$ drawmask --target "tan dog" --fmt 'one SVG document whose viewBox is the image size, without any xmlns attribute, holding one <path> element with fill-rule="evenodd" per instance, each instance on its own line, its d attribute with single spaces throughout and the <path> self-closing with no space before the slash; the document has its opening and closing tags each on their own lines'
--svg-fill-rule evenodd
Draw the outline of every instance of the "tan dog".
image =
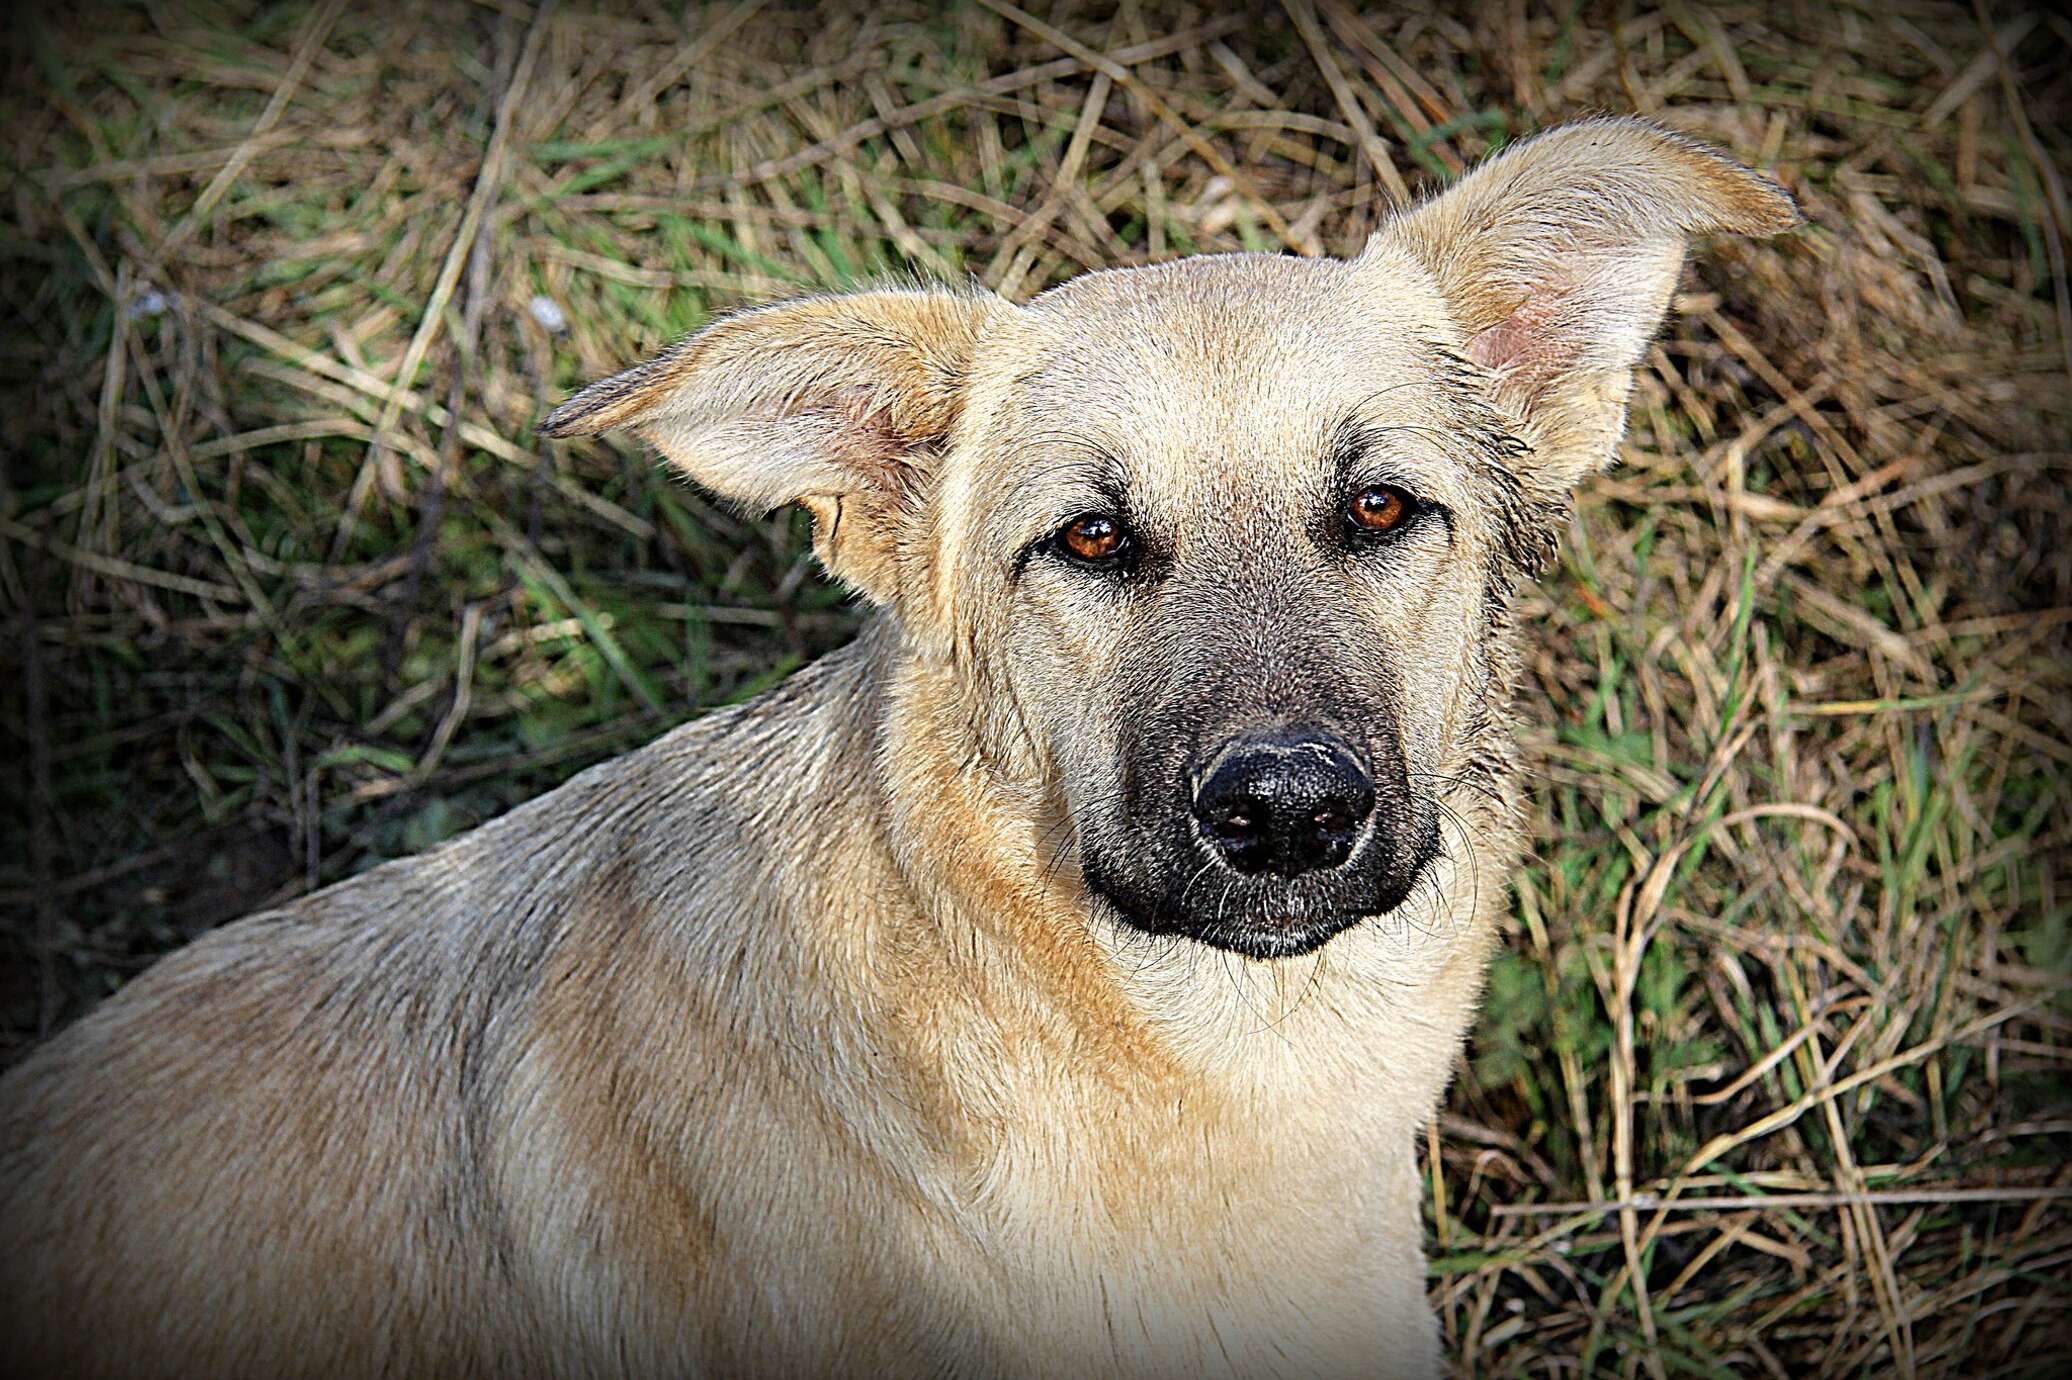
<svg viewBox="0 0 2072 1380">
<path fill-rule="evenodd" d="M 698 482 L 748 507 L 809 506 L 822 561 L 884 610 L 854 644 L 751 703 L 706 717 L 448 845 L 226 928 L 162 962 L 0 1084 L 0 1369 L 11 1375 L 666 1376 L 699 1374 L 1402 1375 L 1439 1366 L 1422 1265 L 1416 1134 L 1433 1114 L 1470 1018 L 1518 838 L 1509 602 L 1564 527 L 1572 487 L 1611 458 L 1636 362 L 1661 319 L 1692 233 L 1781 231 L 1796 213 L 1780 189 L 1712 151 L 1631 121 L 1597 121 L 1524 143 L 1381 230 L 1353 262 L 1238 255 L 1087 275 L 1020 307 L 976 292 L 884 291 L 782 304 L 733 317 L 559 408 L 547 435 L 632 427 Z"/>
</svg>

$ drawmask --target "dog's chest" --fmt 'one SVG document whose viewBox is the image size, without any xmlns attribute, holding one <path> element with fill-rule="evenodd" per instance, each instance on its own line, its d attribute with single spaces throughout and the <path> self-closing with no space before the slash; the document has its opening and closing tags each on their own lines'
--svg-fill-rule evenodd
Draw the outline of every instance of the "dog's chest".
<svg viewBox="0 0 2072 1380">
<path fill-rule="evenodd" d="M 1412 1374 L 1431 1346 L 1429 1315 L 1425 1308 L 1416 1176 L 1409 1145 L 1390 1151 L 1357 1148 L 1365 1137 L 1347 1135 L 1337 1158 L 1296 1140 L 1307 1128 L 1248 1127 L 1242 1137 L 1185 1120 L 1099 1131 L 1063 1116 L 1028 1129 L 974 1180 L 962 1205 L 967 1226 L 953 1252 L 969 1255 L 943 1276 L 969 1283 L 954 1307 L 968 1312 L 965 1335 L 985 1339 L 984 1369 L 1021 1373 L 1223 1376 Z"/>
</svg>

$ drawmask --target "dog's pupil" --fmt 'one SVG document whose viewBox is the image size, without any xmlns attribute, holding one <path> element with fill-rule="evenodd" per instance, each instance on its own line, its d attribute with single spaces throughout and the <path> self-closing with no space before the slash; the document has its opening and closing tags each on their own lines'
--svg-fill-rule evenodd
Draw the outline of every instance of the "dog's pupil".
<svg viewBox="0 0 2072 1380">
<path fill-rule="evenodd" d="M 1355 502 L 1355 519 L 1365 527 L 1384 530 L 1397 525 L 1406 510 L 1405 502 L 1393 491 L 1382 487 L 1364 491 Z"/>
<path fill-rule="evenodd" d="M 1089 559 L 1096 559 L 1112 554 L 1120 542 L 1119 528 L 1108 518 L 1094 516 L 1082 518 L 1073 523 L 1067 534 L 1067 540 L 1076 554 Z"/>
</svg>

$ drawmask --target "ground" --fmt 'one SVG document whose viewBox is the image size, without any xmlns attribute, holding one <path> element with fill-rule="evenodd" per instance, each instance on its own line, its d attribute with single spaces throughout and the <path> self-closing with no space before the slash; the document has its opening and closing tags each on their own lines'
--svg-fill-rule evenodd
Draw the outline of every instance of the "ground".
<svg viewBox="0 0 2072 1380">
<path fill-rule="evenodd" d="M 1496 3 L 1419 11 L 1314 0 L 1251 7 L 827 5 L 277 4 L 166 0 L 12 17 L 5 86 L 0 548 L 5 668 L 0 678 L 0 1019 L 10 1059 L 176 943 L 237 914 L 433 843 L 712 706 L 748 696 L 849 635 L 858 614 L 813 571 L 797 519 L 727 514 L 627 442 L 544 443 L 532 431 L 549 402 L 736 305 L 893 274 L 981 282 L 1017 298 L 1083 269 L 1220 249 L 1349 253 L 1390 204 L 1438 185 L 1499 144 L 1578 113 L 1636 111 L 1724 145 L 1786 183 L 1810 224 L 1779 241 L 1702 244 L 1642 379 L 1620 468 L 1587 488 L 1561 558 L 1526 604 L 1533 840 L 1482 1020 L 1428 1149 L 1434 1297 L 1463 1374 L 2061 1374 L 2072 1254 L 2072 916 L 2067 485 L 2072 336 L 2066 260 L 2072 27 L 2045 9 L 1927 4 Z"/>
</svg>

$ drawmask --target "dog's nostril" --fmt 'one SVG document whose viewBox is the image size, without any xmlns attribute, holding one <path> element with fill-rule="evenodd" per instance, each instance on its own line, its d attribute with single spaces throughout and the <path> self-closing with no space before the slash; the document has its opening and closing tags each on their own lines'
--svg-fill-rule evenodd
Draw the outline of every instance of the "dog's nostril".
<svg viewBox="0 0 2072 1380">
<path fill-rule="evenodd" d="M 1225 746 L 1198 791 L 1193 807 L 1203 835 L 1231 867 L 1246 873 L 1268 871 L 1290 877 L 1339 865 L 1350 855 L 1359 829 L 1374 808 L 1373 786 L 1348 749 L 1330 737 L 1242 740 Z"/>
</svg>

